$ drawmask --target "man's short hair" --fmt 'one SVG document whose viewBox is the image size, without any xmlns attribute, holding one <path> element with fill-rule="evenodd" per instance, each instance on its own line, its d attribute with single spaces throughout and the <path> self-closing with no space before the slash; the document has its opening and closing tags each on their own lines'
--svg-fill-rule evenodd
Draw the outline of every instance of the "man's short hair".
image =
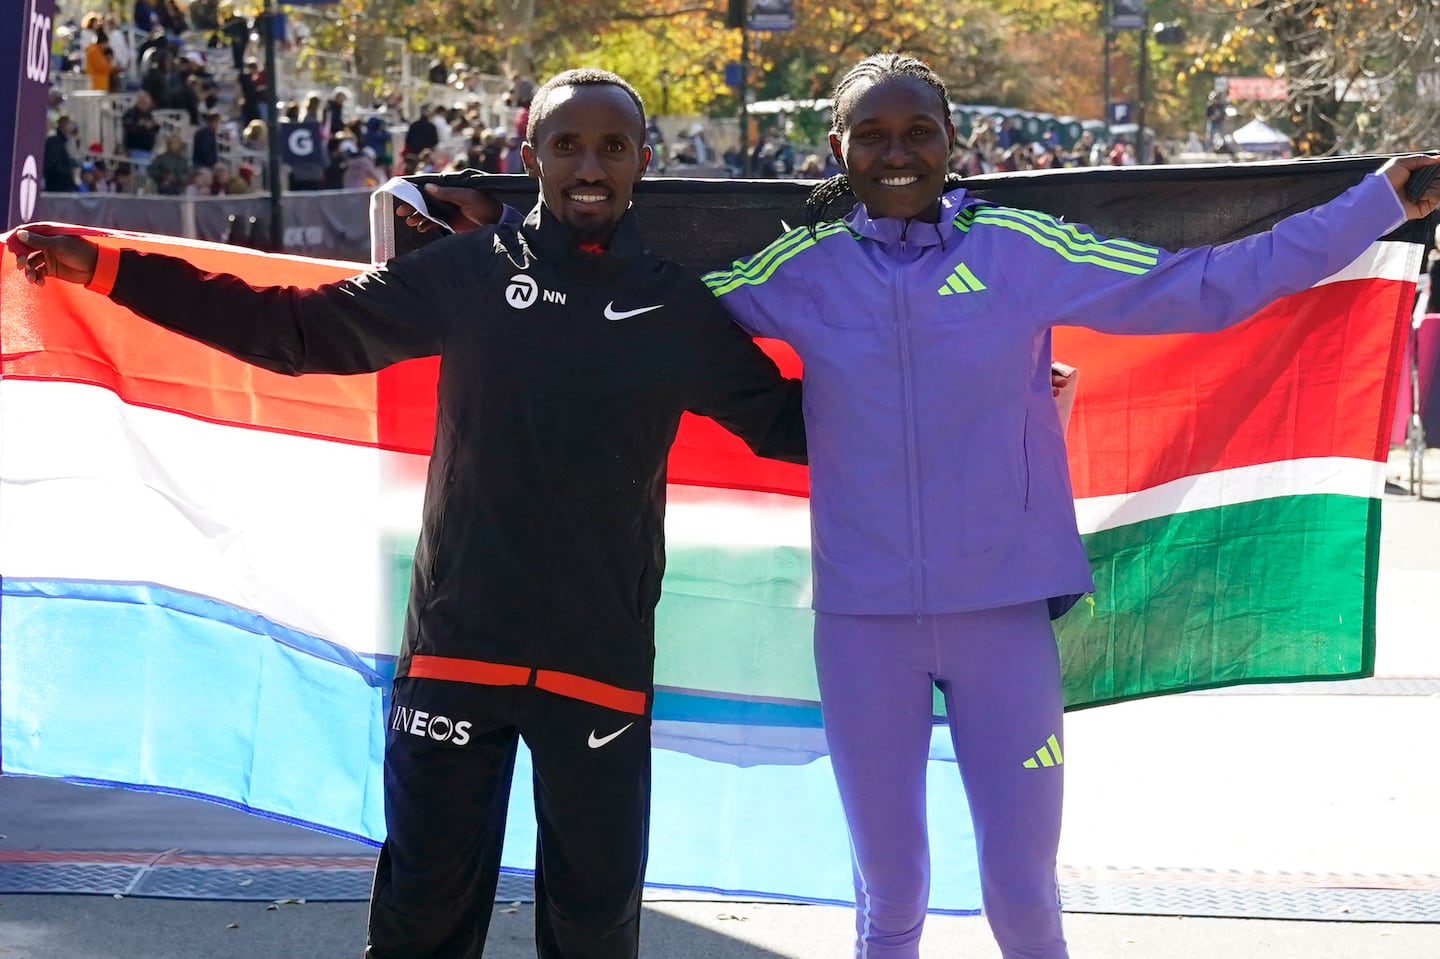
<svg viewBox="0 0 1440 959">
<path fill-rule="evenodd" d="M 550 101 L 555 91 L 565 87 L 596 86 L 608 85 L 617 87 L 627 94 L 636 107 L 638 128 L 643 141 L 645 126 L 645 109 L 642 99 L 630 83 L 615 73 L 593 68 L 580 68 L 562 72 L 549 79 L 536 90 L 532 96 L 525 137 L 528 142 L 534 144 L 536 131 L 551 109 Z"/>
</svg>

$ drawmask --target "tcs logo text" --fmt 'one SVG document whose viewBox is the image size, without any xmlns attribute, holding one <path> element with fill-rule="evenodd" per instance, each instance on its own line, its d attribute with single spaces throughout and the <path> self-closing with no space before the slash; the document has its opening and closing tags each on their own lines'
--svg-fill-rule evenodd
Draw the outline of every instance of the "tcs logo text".
<svg viewBox="0 0 1440 959">
<path fill-rule="evenodd" d="M 52 19 L 38 14 L 36 10 L 36 0 L 31 0 L 27 28 L 27 42 L 24 65 L 26 78 L 37 83 L 48 83 L 49 75 Z"/>
</svg>

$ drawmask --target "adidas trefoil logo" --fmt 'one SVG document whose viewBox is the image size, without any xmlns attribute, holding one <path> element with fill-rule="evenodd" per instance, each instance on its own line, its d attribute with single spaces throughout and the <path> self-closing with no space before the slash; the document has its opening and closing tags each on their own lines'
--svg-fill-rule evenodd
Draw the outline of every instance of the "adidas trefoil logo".
<svg viewBox="0 0 1440 959">
<path fill-rule="evenodd" d="M 1056 736 L 1052 734 L 1047 741 L 1047 745 L 1042 745 L 1036 752 L 1034 757 L 1024 760 L 1022 765 L 1026 768 L 1052 767 L 1063 764 L 1063 756 Z"/>
<path fill-rule="evenodd" d="M 937 290 L 938 295 L 945 296 L 960 293 L 980 292 L 988 289 L 964 263 L 959 263 L 947 279 L 946 284 Z"/>
</svg>

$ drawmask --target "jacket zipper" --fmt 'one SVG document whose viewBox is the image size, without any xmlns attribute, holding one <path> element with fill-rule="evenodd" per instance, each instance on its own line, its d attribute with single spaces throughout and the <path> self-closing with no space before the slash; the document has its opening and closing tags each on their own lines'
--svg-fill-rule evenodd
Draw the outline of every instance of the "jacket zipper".
<svg viewBox="0 0 1440 959">
<path fill-rule="evenodd" d="M 918 462 L 909 333 L 908 301 L 903 274 L 903 254 L 907 251 L 903 232 L 901 242 L 902 264 L 892 264 L 892 276 L 898 308 L 896 312 L 896 330 L 902 378 L 902 399 L 904 408 L 907 481 L 911 523 L 911 539 L 912 598 L 917 615 L 924 611 L 924 561 Z"/>
</svg>

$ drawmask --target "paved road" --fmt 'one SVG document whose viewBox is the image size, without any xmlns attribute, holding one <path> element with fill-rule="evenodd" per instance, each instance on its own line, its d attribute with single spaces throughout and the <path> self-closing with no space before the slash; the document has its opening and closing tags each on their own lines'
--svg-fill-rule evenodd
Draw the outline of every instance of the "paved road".
<svg viewBox="0 0 1440 959">
<path fill-rule="evenodd" d="M 365 907 L 357 903 L 312 903 L 267 909 L 264 904 L 62 896 L 0 896 L 0 959 L 360 959 Z M 1432 959 L 1440 954 L 1440 926 L 1424 925 L 1071 914 L 1065 922 L 1073 959 Z M 642 959 L 844 959 L 848 954 L 849 911 L 834 907 L 736 903 L 649 903 L 642 921 Z M 923 950 L 926 959 L 998 959 L 999 954 L 980 918 L 936 917 L 928 925 Z M 489 959 L 533 959 L 532 907 L 497 906 L 486 954 Z"/>
<path fill-rule="evenodd" d="M 1305 959 L 1440 959 L 1440 764 L 1433 759 L 1440 712 L 1440 503 L 1385 497 L 1378 623 L 1377 679 L 1349 686 L 1266 687 L 1158 699 L 1075 713 L 1067 724 L 1067 815 L 1060 857 L 1069 908 L 1067 927 L 1075 959 L 1196 959 L 1270 957 Z M 70 895 L 4 895 L 0 897 L 0 959 L 325 959 L 359 956 L 365 918 L 362 903 L 274 904 Z M 280 851 L 311 857 L 359 854 L 351 844 L 176 799 L 155 815 L 160 799 L 102 790 L 56 799 L 63 784 L 0 780 L 0 851 L 94 849 L 98 829 L 114 850 L 161 851 L 177 847 L 241 856 Z M 848 955 L 849 915 L 843 908 L 692 900 L 647 904 L 642 955 L 652 957 L 836 959 Z M 928 927 L 924 955 L 992 959 L 998 955 L 981 919 L 939 917 Z M 533 956 L 530 906 L 498 906 L 487 955 L 500 959 Z M 1238 916 L 1299 914 L 1325 917 L 1326 922 L 1196 917 L 1208 914 Z M 1360 915 L 1400 915 L 1414 923 L 1347 922 Z"/>
</svg>

